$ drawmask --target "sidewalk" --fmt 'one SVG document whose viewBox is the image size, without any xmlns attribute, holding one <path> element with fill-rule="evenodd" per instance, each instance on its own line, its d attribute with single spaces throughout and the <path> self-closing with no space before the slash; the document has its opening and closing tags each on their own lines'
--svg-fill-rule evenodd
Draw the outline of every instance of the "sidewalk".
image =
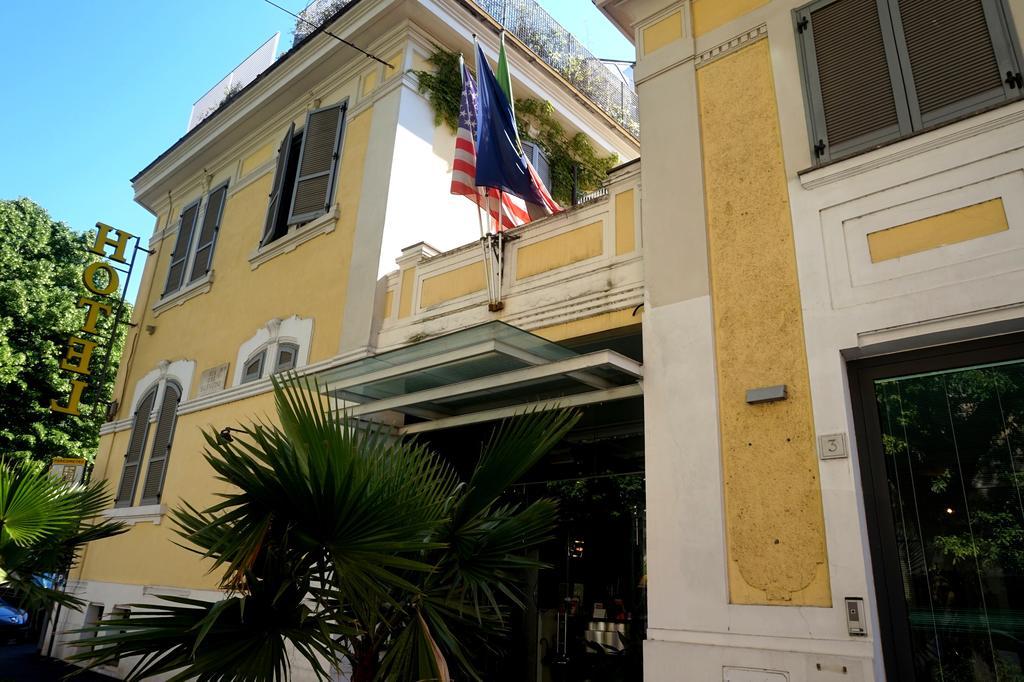
<svg viewBox="0 0 1024 682">
<path fill-rule="evenodd" d="M 34 644 L 21 644 L 17 645 L 0 645 L 0 682 L 55 682 L 63 679 L 70 673 L 75 672 L 78 668 L 52 658 L 47 658 L 37 655 Z M 115 678 L 88 671 L 75 675 L 72 682 L 109 682 Z"/>
</svg>

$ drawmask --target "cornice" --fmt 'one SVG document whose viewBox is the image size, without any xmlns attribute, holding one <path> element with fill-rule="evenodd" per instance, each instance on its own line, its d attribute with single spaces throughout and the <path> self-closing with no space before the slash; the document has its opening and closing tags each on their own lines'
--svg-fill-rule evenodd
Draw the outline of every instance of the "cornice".
<svg viewBox="0 0 1024 682">
<path fill-rule="evenodd" d="M 936 130 L 924 132 L 871 151 L 815 169 L 811 169 L 798 173 L 799 181 L 803 188 L 810 190 L 854 177 L 934 150 L 1024 121 L 1024 101 L 1004 105 L 995 110 L 974 116 L 962 121 L 944 126 Z M 1010 136 L 1005 151 L 1021 147 L 1019 138 Z"/>
<path fill-rule="evenodd" d="M 695 55 L 695 68 L 700 68 L 733 52 L 767 37 L 767 25 L 763 23 Z"/>
<path fill-rule="evenodd" d="M 181 167 L 184 162 L 217 143 L 223 133 L 253 119 L 266 121 L 206 163 L 208 168 L 219 168 L 224 162 L 229 162 L 256 139 L 266 136 L 275 128 L 281 128 L 307 108 L 313 98 L 307 89 L 302 90 L 303 96 L 292 100 L 302 104 L 289 107 L 269 119 L 263 119 L 270 100 L 281 95 L 282 91 L 295 87 L 300 80 L 340 46 L 335 39 L 322 33 L 313 38 L 297 53 L 289 58 L 289 63 L 253 84 L 251 92 L 245 92 L 221 114 L 196 131 L 194 135 L 166 153 L 165 157 L 138 175 L 133 182 L 136 201 L 144 206 L 155 205 L 157 200 L 145 196 L 156 188 L 166 185 L 167 178 Z M 361 3 L 341 19 L 343 29 L 332 27 L 333 32 L 346 36 L 358 34 L 368 23 L 386 11 L 395 2 L 381 1 L 372 3 Z M 351 60 L 331 78 L 317 82 L 317 92 L 328 92 L 352 77 L 356 77 L 366 66 L 361 56 Z M 387 53 L 389 42 L 398 42 L 395 29 L 371 44 L 370 50 Z"/>
</svg>

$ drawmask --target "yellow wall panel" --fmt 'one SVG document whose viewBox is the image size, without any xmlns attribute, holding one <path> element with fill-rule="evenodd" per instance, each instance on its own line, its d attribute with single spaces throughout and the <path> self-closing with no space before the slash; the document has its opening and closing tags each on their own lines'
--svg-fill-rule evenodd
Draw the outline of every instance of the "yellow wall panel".
<svg viewBox="0 0 1024 682">
<path fill-rule="evenodd" d="M 373 110 L 369 109 L 348 122 L 335 199 L 341 210 L 334 230 L 266 262 L 254 271 L 247 258 L 258 245 L 265 216 L 273 173 L 268 173 L 227 198 L 213 258 L 214 279 L 210 291 L 155 315 L 151 309 L 160 299 L 174 242 L 173 235 L 161 241 L 147 263 L 136 310 L 140 330 L 151 324 L 155 329 L 138 344 L 127 368 L 119 418 L 126 418 L 136 382 L 164 360 L 190 359 L 197 363 L 190 397 L 194 397 L 199 386 L 198 373 L 223 362 L 235 363 L 237 349 L 272 318 L 284 319 L 294 315 L 315 320 L 309 356 L 310 363 L 334 356 L 338 352 L 348 279 L 346 275 L 351 257 L 366 152 Z M 170 212 L 176 218 L 180 201 Z M 179 333 L 183 330 L 202 330 L 202 333 Z"/>
<path fill-rule="evenodd" d="M 412 267 L 402 271 L 398 317 L 403 318 L 409 316 L 412 310 L 414 283 L 415 285 L 416 268 Z"/>
<path fill-rule="evenodd" d="M 568 322 L 537 329 L 530 331 L 534 334 L 550 341 L 559 341 L 566 340 L 641 323 L 643 309 L 642 308 L 633 315 L 633 308 L 626 308 L 621 310 L 605 313 Z"/>
<path fill-rule="evenodd" d="M 372 92 L 377 86 L 379 77 L 378 73 L 379 69 L 375 69 L 364 76 L 362 86 L 362 94 L 364 97 Z"/>
<path fill-rule="evenodd" d="M 631 189 L 620 193 L 615 196 L 615 212 L 616 256 L 629 253 L 635 250 L 635 209 L 634 190 Z"/>
<path fill-rule="evenodd" d="M 414 51 L 412 58 L 412 63 L 411 70 L 433 72 L 437 70 L 431 63 L 427 61 L 427 58 Z"/>
<path fill-rule="evenodd" d="M 248 156 L 243 159 L 240 172 L 241 177 L 245 177 L 258 167 L 271 159 L 276 153 L 280 140 L 277 144 L 271 141 L 265 144 Z"/>
<path fill-rule="evenodd" d="M 388 290 L 385 295 L 384 311 L 383 316 L 386 319 L 390 318 L 392 314 L 393 308 L 393 304 L 394 294 L 393 290 Z"/>
<path fill-rule="evenodd" d="M 150 522 L 135 523 L 126 534 L 89 544 L 82 564 L 81 579 L 147 585 L 160 585 L 200 589 L 215 589 L 220 575 L 209 575 L 210 562 L 202 561 L 195 554 L 173 544 L 181 539 L 173 530 L 174 524 L 167 514 L 158 526 Z M 198 412 L 179 416 L 169 460 L 161 503 L 172 509 L 186 501 L 201 510 L 219 501 L 215 494 L 228 488 L 218 481 L 202 455 L 207 446 L 203 434 L 204 429 L 220 430 L 226 426 L 236 426 L 264 417 L 276 423 L 273 393 L 268 393 Z M 94 474 L 107 480 L 108 490 L 115 489 L 119 481 L 130 432 L 123 431 L 102 437 Z M 150 453 L 147 449 L 137 485 L 139 493 L 147 470 Z"/>
<path fill-rule="evenodd" d="M 771 0 L 693 0 L 692 8 L 693 24 L 693 29 L 695 36 L 699 36 L 742 16 L 768 3 Z"/>
<path fill-rule="evenodd" d="M 879 262 L 909 255 L 1006 231 L 1009 227 L 1002 198 L 997 198 L 952 211 L 868 234 L 867 238 L 872 262 Z"/>
<path fill-rule="evenodd" d="M 388 80 L 403 73 L 405 51 L 403 49 L 394 54 L 385 61 L 395 68 L 384 67 L 384 81 Z"/>
<path fill-rule="evenodd" d="M 783 162 L 778 115 L 767 40 L 760 41 L 697 70 L 703 158 L 723 469 L 730 596 L 732 603 L 831 606 L 831 599 L 811 400 L 786 175 Z M 748 406 L 744 395 L 748 389 L 785 383 L 790 397 L 782 402 Z"/>
<path fill-rule="evenodd" d="M 421 282 L 420 307 L 424 308 L 467 295 L 485 289 L 486 285 L 484 263 L 480 261 L 432 277 L 426 278 Z"/>
<path fill-rule="evenodd" d="M 598 221 L 551 238 L 522 247 L 517 252 L 517 264 L 516 277 L 520 279 L 545 272 L 577 262 L 601 255 L 603 251 L 603 224 Z"/>
<path fill-rule="evenodd" d="M 644 55 L 649 54 L 681 38 L 683 34 L 681 12 L 675 12 L 643 29 L 643 45 Z"/>
</svg>

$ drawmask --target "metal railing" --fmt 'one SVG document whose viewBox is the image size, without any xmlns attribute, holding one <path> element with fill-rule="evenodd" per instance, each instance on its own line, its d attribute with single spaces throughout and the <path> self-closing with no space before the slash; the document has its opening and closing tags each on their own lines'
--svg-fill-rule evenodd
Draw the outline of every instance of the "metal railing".
<svg viewBox="0 0 1024 682">
<path fill-rule="evenodd" d="M 614 70 L 596 57 L 569 32 L 549 15 L 536 0 L 469 0 L 486 12 L 534 52 L 538 57 L 561 75 L 596 105 L 635 137 L 639 135 L 638 97 L 632 84 L 626 81 L 618 70 Z M 300 14 L 301 19 L 297 20 L 294 35 L 296 44 L 352 0 L 314 0 Z"/>
<path fill-rule="evenodd" d="M 579 40 L 556 21 L 534 0 L 472 0 L 521 41 L 595 104 L 636 137 L 639 133 L 638 100 L 635 90 L 621 75 L 592 54 Z"/>
<path fill-rule="evenodd" d="M 187 130 L 191 130 L 217 109 L 221 104 L 246 86 L 275 61 L 280 33 L 275 33 L 255 51 L 194 103 L 191 113 Z"/>
<path fill-rule="evenodd" d="M 599 200 L 608 196 L 609 194 L 609 190 L 607 186 L 603 186 L 590 192 L 578 195 L 575 199 L 574 206 L 579 206 Z"/>
<path fill-rule="evenodd" d="M 299 13 L 299 17 L 296 21 L 293 36 L 293 46 L 315 31 L 325 21 L 330 18 L 353 0 L 313 0 Z"/>
</svg>

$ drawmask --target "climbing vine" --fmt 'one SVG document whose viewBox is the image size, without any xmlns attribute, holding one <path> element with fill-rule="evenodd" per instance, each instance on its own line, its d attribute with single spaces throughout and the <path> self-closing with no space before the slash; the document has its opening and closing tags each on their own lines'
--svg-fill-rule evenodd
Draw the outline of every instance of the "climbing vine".
<svg viewBox="0 0 1024 682">
<path fill-rule="evenodd" d="M 574 168 L 577 173 L 580 193 L 597 189 L 618 160 L 616 155 L 600 156 L 584 133 L 569 135 L 554 114 L 554 108 L 550 102 L 527 98 L 516 99 L 516 112 L 519 131 L 522 138 L 540 146 L 548 160 L 551 172 L 552 196 L 563 205 L 571 205 Z M 437 47 L 435 51 L 426 61 L 435 67 L 435 71 L 413 71 L 418 79 L 420 93 L 427 96 L 435 114 L 435 125 L 445 124 L 454 133 L 457 129 L 462 85 L 458 55 Z"/>
<path fill-rule="evenodd" d="M 426 61 L 435 67 L 435 71 L 416 70 L 412 72 L 418 78 L 418 87 L 420 94 L 427 95 L 435 115 L 435 125 L 439 127 L 443 122 L 453 133 L 457 130 L 462 86 L 459 68 L 459 55 L 442 49 L 438 48 Z"/>
</svg>

